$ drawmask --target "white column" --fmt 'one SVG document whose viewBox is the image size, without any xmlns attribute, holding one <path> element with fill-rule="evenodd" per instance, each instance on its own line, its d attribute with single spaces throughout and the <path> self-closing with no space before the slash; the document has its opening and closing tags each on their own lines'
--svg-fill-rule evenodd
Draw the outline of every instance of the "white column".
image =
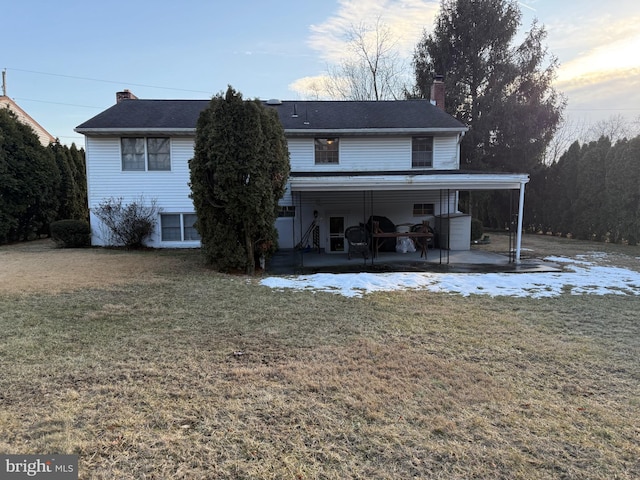
<svg viewBox="0 0 640 480">
<path fill-rule="evenodd" d="M 523 219 L 523 215 L 525 192 L 525 182 L 521 182 L 520 187 L 519 205 L 518 212 L 517 238 L 516 241 L 516 250 L 515 259 L 516 263 L 520 263 L 521 244 L 522 238 Z"/>
</svg>

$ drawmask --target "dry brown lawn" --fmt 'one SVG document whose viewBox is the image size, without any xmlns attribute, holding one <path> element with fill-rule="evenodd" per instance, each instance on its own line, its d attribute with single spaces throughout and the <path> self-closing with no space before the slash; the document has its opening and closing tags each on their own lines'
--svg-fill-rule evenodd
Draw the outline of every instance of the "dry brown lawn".
<svg viewBox="0 0 640 480">
<path fill-rule="evenodd" d="M 198 251 L 179 252 L 53 249 L 47 241 L 0 247 L 0 451 L 8 453 L 78 453 L 81 479 L 471 479 L 640 479 L 640 298 L 629 296 L 561 296 L 549 299 L 468 297 L 412 291 L 373 294 L 357 299 L 321 293 L 270 290 L 249 277 L 221 275 L 203 268 Z M 528 256 L 569 255 L 607 250 L 606 262 L 639 270 L 640 248 L 604 245 L 541 236 L 524 239 Z M 492 234 L 490 249 L 504 249 L 504 237 Z"/>
</svg>

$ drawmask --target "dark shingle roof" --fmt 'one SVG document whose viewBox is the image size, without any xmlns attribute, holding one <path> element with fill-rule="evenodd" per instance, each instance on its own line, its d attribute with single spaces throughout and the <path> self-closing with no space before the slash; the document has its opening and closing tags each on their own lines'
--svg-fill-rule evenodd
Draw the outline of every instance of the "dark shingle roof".
<svg viewBox="0 0 640 480">
<path fill-rule="evenodd" d="M 401 129 L 429 128 L 438 129 L 465 129 L 464 125 L 426 100 L 408 100 L 404 101 L 309 101 L 300 102 L 288 101 L 272 107 L 277 109 L 281 121 L 285 129 L 318 130 Z M 295 111 L 297 118 L 293 116 Z"/>
<path fill-rule="evenodd" d="M 373 129 L 409 130 L 416 129 L 425 129 L 459 131 L 466 130 L 465 126 L 457 120 L 431 104 L 428 100 L 407 100 L 398 101 L 283 101 L 273 105 L 268 102 L 264 102 L 268 107 L 276 109 L 285 130 L 291 133 L 318 130 L 334 131 Z M 208 106 L 210 100 L 124 100 L 78 126 L 76 130 L 81 133 L 115 132 L 119 130 L 173 130 L 177 131 L 195 129 L 200 112 Z"/>
<path fill-rule="evenodd" d="M 197 120 L 201 111 L 209 105 L 209 100 L 137 100 L 124 100 L 83 123 L 75 129 L 81 133 L 85 129 L 195 129 Z"/>
</svg>

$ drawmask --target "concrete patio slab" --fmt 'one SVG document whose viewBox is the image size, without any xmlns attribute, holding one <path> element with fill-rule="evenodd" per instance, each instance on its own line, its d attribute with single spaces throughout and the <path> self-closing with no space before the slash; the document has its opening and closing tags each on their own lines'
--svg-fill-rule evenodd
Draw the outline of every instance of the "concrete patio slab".
<svg viewBox="0 0 640 480">
<path fill-rule="evenodd" d="M 323 252 L 294 250 L 279 250 L 267 264 L 267 273 L 274 275 L 325 273 L 388 272 L 410 272 L 414 271 L 474 273 L 491 272 L 517 273 L 532 272 L 557 272 L 562 270 L 559 265 L 538 259 L 526 258 L 517 263 L 510 261 L 509 255 L 472 249 L 462 251 L 430 249 L 426 258 L 421 258 L 419 252 L 400 253 L 392 252 L 380 252 L 376 258 L 355 257 L 349 260 L 346 253 L 328 254 Z"/>
</svg>

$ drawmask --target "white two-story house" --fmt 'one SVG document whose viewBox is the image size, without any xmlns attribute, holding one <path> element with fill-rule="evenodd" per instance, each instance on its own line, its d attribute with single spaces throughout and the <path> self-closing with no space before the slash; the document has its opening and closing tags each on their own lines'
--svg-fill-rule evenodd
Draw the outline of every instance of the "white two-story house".
<svg viewBox="0 0 640 480">
<path fill-rule="evenodd" d="M 434 100 L 372 101 L 290 101 L 268 100 L 265 105 L 276 110 L 284 128 L 290 154 L 291 172 L 277 222 L 280 249 L 293 248 L 307 243 L 328 253 L 345 253 L 344 231 L 349 226 L 368 222 L 370 217 L 382 217 L 397 225 L 419 224 L 426 219 L 438 232 L 442 248 L 470 249 L 470 218 L 458 210 L 458 191 L 489 190 L 519 190 L 521 220 L 525 185 L 529 179 L 528 174 L 468 172 L 460 169 L 460 141 L 468 128 L 442 110 L 444 93 L 436 82 Z M 122 197 L 126 203 L 140 198 L 155 199 L 161 210 L 156 231 L 148 243 L 154 247 L 198 247 L 200 238 L 193 226 L 196 219 L 190 195 L 188 162 L 193 156 L 196 125 L 200 112 L 208 106 L 209 100 L 142 100 L 125 91 L 118 93 L 115 105 L 77 127 L 76 131 L 85 135 L 89 210 L 110 197 Z M 104 245 L 107 237 L 97 218 L 92 215 L 93 245 Z M 516 253 L 519 259 L 520 225 Z"/>
</svg>

